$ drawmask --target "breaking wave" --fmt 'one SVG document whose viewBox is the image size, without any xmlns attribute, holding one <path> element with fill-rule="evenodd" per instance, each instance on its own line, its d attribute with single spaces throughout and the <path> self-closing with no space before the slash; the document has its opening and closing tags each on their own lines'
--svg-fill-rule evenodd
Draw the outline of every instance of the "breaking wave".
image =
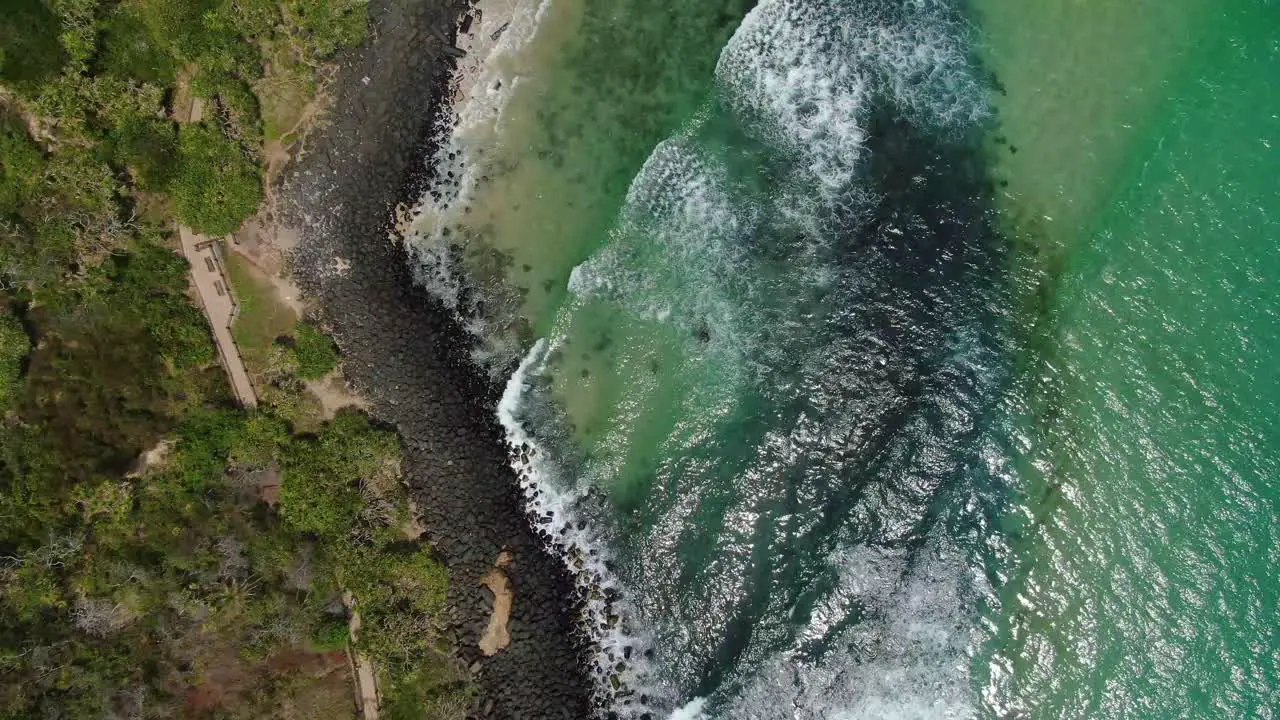
<svg viewBox="0 0 1280 720">
<path fill-rule="evenodd" d="M 656 148 L 633 183 L 609 244 L 574 271 L 556 334 L 530 354 L 545 363 L 549 348 L 588 344 L 580 319 L 602 304 L 620 310 L 613 331 L 639 338 L 676 338 L 679 360 L 661 373 L 681 377 L 685 396 L 663 408 L 680 419 L 653 449 L 658 458 L 636 473 L 640 416 L 658 401 L 660 381 L 634 380 L 619 390 L 607 439 L 586 452 L 563 436 L 572 419 L 556 413 L 554 395 L 519 373 L 508 388 L 512 403 L 545 408 L 540 417 L 503 416 L 512 437 L 573 463 L 527 473 L 533 494 L 596 493 L 589 522 L 566 516 L 559 524 L 601 531 L 576 541 L 612 558 L 584 575 L 617 591 L 627 631 L 643 637 L 654 658 L 621 682 L 604 671 L 598 693 L 608 710 L 627 718 L 657 709 L 674 717 L 789 718 L 966 717 L 972 714 L 967 664 L 973 603 L 984 591 L 972 582 L 963 549 L 945 550 L 949 524 L 965 522 L 937 506 L 965 496 L 966 449 L 1000 372 L 982 328 L 982 302 L 970 302 L 968 269 L 986 249 L 968 246 L 969 229 L 947 228 L 929 209 L 964 205 L 972 188 L 951 178 L 910 177 L 919 190 L 897 191 L 900 174 L 931 167 L 929 159 L 899 157 L 901 141 L 928 137 L 924 145 L 959 146 L 985 116 L 985 96 L 966 60 L 964 26 L 941 4 L 765 1 L 751 12 L 721 55 L 716 74 L 720 91 L 697 122 Z M 618 500 L 619 476 L 644 474 L 638 500 Z M 602 642 L 607 668 L 635 668 L 613 660 L 626 632 Z M 629 682 L 643 682 L 647 704 L 633 704 Z M 978 216 L 957 208 L 950 219 L 980 227 Z M 634 362 L 639 347 L 614 353 L 615 362 Z"/>
<path fill-rule="evenodd" d="M 581 625 L 596 648 L 593 670 L 599 713 L 622 718 L 958 718 L 973 715 L 967 662 L 974 605 L 987 592 L 957 531 L 982 513 L 967 477 L 973 443 L 1003 371 L 990 334 L 981 270 L 990 264 L 980 179 L 969 174 L 966 144 L 986 116 L 985 91 L 969 61 L 967 27 L 945 3 L 934 0 L 764 0 L 749 13 L 720 55 L 714 92 L 692 124 L 656 146 L 631 186 L 607 243 L 574 271 L 551 334 L 529 348 L 506 387 L 499 410 L 532 519 L 575 576 L 586 603 Z M 437 159 L 444 183 L 424 197 L 406 234 L 424 284 L 468 323 L 477 339 L 476 361 L 499 371 L 520 356 L 513 295 L 500 279 L 459 271 L 456 221 L 477 184 L 484 144 L 501 135 L 502 96 L 463 109 Z M 526 24 L 503 52 L 515 52 L 537 28 L 538 6 L 527 4 Z M 598 376 L 612 384 L 592 395 L 581 388 Z"/>
</svg>

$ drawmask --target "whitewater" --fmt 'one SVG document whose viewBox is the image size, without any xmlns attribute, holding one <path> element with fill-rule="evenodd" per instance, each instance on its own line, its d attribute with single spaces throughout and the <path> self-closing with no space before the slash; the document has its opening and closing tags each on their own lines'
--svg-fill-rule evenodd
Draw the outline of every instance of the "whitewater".
<svg viewBox="0 0 1280 720">
<path fill-rule="evenodd" d="M 1185 0 L 1121 8 L 1098 0 L 1050 0 L 1034 7 L 1006 0 L 959 6 L 937 0 L 615 0 L 494 0 L 477 21 L 432 164 L 437 178 L 400 226 L 420 279 L 473 333 L 473 359 L 505 388 L 498 409 L 533 522 L 577 579 L 598 715 L 625 718 L 867 718 L 1264 716 L 1280 656 L 1260 628 L 1275 627 L 1275 470 L 1268 319 L 1276 314 L 1262 289 L 1276 213 L 1264 161 L 1276 146 L 1267 82 L 1280 67 L 1264 3 Z"/>
<path fill-rule="evenodd" d="M 982 500 L 965 478 L 971 458 L 960 440 L 974 436 L 1002 369 L 993 355 L 974 267 L 991 263 L 977 179 L 943 166 L 964 149 L 987 115 L 984 91 L 969 61 L 967 27 L 945 4 L 765 1 L 748 11 L 719 54 L 707 92 L 675 133 L 656 143 L 630 183 L 606 234 L 569 275 L 548 331 L 515 367 L 499 408 L 531 511 L 577 578 L 586 601 L 582 627 L 594 642 L 598 705 L 619 717 L 967 717 L 973 713 L 968 669 L 977 601 L 989 595 L 967 528 L 981 522 Z M 414 211 L 407 238 L 422 279 L 475 332 L 478 362 L 509 373 L 524 312 L 510 274 L 470 260 L 490 250 L 462 227 L 475 208 L 500 196 L 489 176 L 515 172 L 499 148 L 518 120 L 519 56 L 537 47 L 539 33 L 556 34 L 550 3 L 516 3 L 507 35 L 472 72 L 474 93 L 460 104 L 436 159 L 441 181 Z M 906 144 L 916 137 L 931 148 L 917 156 Z"/>
</svg>

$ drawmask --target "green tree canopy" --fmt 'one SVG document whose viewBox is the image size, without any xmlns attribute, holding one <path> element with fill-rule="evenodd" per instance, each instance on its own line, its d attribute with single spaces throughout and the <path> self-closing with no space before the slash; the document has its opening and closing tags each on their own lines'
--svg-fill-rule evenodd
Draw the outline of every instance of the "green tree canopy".
<svg viewBox="0 0 1280 720">
<path fill-rule="evenodd" d="M 0 79 L 29 89 L 56 75 L 67 60 L 67 55 L 60 41 L 61 25 L 59 19 L 42 0 L 7 0 L 0 15 Z"/>
<path fill-rule="evenodd" d="M 172 123 L 160 119 L 135 117 L 128 118 L 110 134 L 110 139 L 115 162 L 131 170 L 138 188 L 147 191 L 165 191 L 174 177 L 178 157 L 177 134 Z"/>
<path fill-rule="evenodd" d="M 212 235 L 225 235 L 234 231 L 255 212 L 263 197 L 260 177 L 256 164 L 245 155 L 238 143 L 207 123 L 184 125 L 179 134 L 179 166 L 171 187 L 180 220 L 199 232 Z"/>
</svg>

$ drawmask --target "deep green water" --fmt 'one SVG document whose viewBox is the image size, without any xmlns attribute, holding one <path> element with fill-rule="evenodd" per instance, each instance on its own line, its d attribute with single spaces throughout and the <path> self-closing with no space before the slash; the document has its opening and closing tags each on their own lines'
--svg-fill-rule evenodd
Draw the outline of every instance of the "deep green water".
<svg viewBox="0 0 1280 720">
<path fill-rule="evenodd" d="M 530 33 L 513 38 L 490 62 L 496 122 L 462 123 L 445 146 L 455 178 L 424 202 L 412 242 L 423 252 L 425 280 L 474 324 L 483 362 L 509 371 L 498 348 L 527 348 L 500 410 L 513 440 L 538 450 L 519 459 L 533 510 L 553 513 L 557 549 L 582 576 L 603 710 L 625 717 L 809 718 L 952 717 L 1104 718 L 1269 717 L 1280 704 L 1280 450 L 1278 378 L 1280 190 L 1280 7 L 1260 0 L 1149 2 L 979 0 L 961 11 L 938 1 L 837 0 L 698 3 L 549 0 Z"/>
<path fill-rule="evenodd" d="M 1129 127 L 1108 158 L 1077 160 L 1083 166 L 1115 168 L 1094 181 L 1100 189 L 1078 232 L 1063 233 L 1060 275 L 1042 280 L 1049 289 L 1042 319 L 1049 339 L 1028 354 L 1027 369 L 1005 401 L 1017 417 L 1002 433 L 1026 442 L 1000 464 L 1018 498 L 1003 522 L 1010 534 L 1001 608 L 989 615 L 997 630 L 984 655 L 992 658 L 991 694 L 1038 717 L 1272 717 L 1280 703 L 1280 608 L 1280 519 L 1280 439 L 1275 422 L 1280 394 L 1275 358 L 1279 352 L 1280 186 L 1276 173 L 1280 96 L 1269 89 L 1280 74 L 1280 7 L 1264 2 L 1159 8 L 1163 20 L 1181 10 L 1191 20 L 1179 35 L 1153 37 L 1163 64 L 1144 73 L 1154 84 L 1118 89 L 1129 96 L 1113 102 Z M 1119 43 L 1099 65 L 1144 61 L 1145 47 Z M 1088 96 L 1088 84 L 1067 94 Z"/>
</svg>

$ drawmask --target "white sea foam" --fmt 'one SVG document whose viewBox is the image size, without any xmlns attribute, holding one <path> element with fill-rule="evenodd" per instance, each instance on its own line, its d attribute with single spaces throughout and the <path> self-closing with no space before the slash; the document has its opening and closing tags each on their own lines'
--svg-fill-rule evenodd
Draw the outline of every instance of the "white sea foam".
<svg viewBox="0 0 1280 720">
<path fill-rule="evenodd" d="M 766 0 L 751 11 L 721 54 L 716 75 L 726 90 L 727 99 L 744 117 L 759 122 L 758 129 L 771 143 L 807 157 L 810 172 L 826 187 L 836 191 L 848 185 L 862 152 L 865 135 L 860 118 L 871 91 L 866 72 L 831 45 L 831 39 L 826 37 L 824 5 Z"/>
<path fill-rule="evenodd" d="M 716 340 L 711 349 L 715 352 L 738 352 L 732 343 L 743 335 L 738 325 L 741 316 L 733 297 L 748 281 L 751 272 L 741 238 L 753 225 L 755 210 L 735 201 L 728 191 L 725 169 L 704 154 L 686 137 L 677 137 L 659 143 L 631 184 L 621 217 L 609 244 L 573 271 L 568 289 L 579 300 L 606 298 L 640 318 L 676 325 L 692 333 L 704 327 Z"/>
<path fill-rule="evenodd" d="M 706 702 L 705 698 L 696 698 L 676 710 L 669 716 L 668 720 L 702 720 L 706 717 L 704 713 Z"/>
<path fill-rule="evenodd" d="M 909 0 L 900 9 L 875 0 L 764 0 L 749 13 L 722 53 L 716 75 L 732 108 L 767 141 L 807 158 L 808 170 L 829 193 L 848 189 L 864 153 L 867 114 L 877 93 L 889 96 L 900 111 L 938 127 L 961 126 L 975 121 L 986 113 L 985 94 L 974 79 L 966 56 L 964 28 L 941 0 Z"/>
<path fill-rule="evenodd" d="M 586 523 L 579 510 L 588 501 L 590 488 L 573 482 L 573 476 L 545 445 L 526 428 L 530 418 L 535 378 L 542 372 L 555 345 L 540 339 L 526 356 L 508 382 L 498 406 L 498 417 L 504 428 L 530 516 L 549 537 L 552 548 L 562 557 L 585 601 L 580 626 L 596 647 L 592 668 L 595 698 L 610 706 L 619 718 L 634 718 L 671 704 L 672 692 L 657 679 L 647 658 L 652 655 L 653 637 L 642 624 L 622 582 L 609 568 L 611 557 L 608 542 L 600 527 Z"/>
<path fill-rule="evenodd" d="M 974 717 L 975 709 L 970 697 L 967 651 L 971 643 L 966 606 L 967 571 L 961 555 L 945 552 L 936 545 L 910 559 L 904 550 L 862 547 L 847 548 L 829 559 L 840 575 L 839 587 L 814 612 L 811 622 L 792 647 L 776 654 L 748 678 L 742 690 L 716 716 L 745 720 L 945 720 Z M 856 608 L 867 618 L 848 629 L 840 630 L 837 622 Z M 801 647 L 819 641 L 833 648 L 818 660 L 811 657 Z"/>
<path fill-rule="evenodd" d="M 520 354 L 512 336 L 499 330 L 513 321 L 516 313 L 509 289 L 477 283 L 458 262 L 458 256 L 465 248 L 465 240 L 450 234 L 482 184 L 493 153 L 503 135 L 505 111 L 522 83 L 522 57 L 536 38 L 552 0 L 486 0 L 476 6 L 484 13 L 469 35 L 460 37 L 459 43 L 469 54 L 460 63 L 451 82 L 452 106 L 437 128 L 438 150 L 429 160 L 435 174 L 430 186 L 401 223 L 402 239 L 412 259 L 417 281 L 459 318 L 476 342 L 472 355 L 477 364 L 494 372 L 505 370 Z M 463 307 L 463 295 L 469 296 L 471 303 Z M 483 304 L 489 308 L 485 313 L 477 309 Z"/>
</svg>

